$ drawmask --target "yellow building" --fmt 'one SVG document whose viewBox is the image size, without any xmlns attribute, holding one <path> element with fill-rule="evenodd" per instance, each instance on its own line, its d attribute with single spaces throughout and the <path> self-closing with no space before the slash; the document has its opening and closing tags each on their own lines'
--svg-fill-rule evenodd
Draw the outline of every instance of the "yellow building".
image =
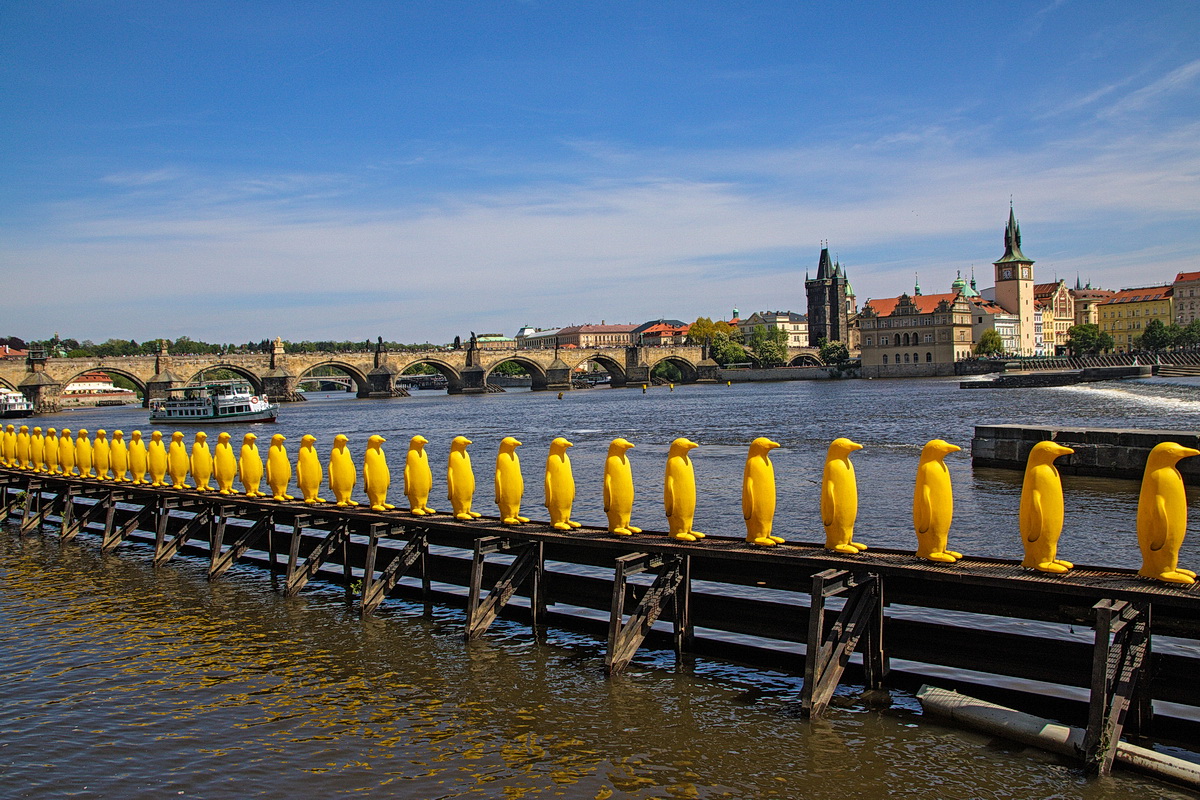
<svg viewBox="0 0 1200 800">
<path fill-rule="evenodd" d="M 1043 321 L 1042 330 L 1045 349 L 1048 353 L 1058 355 L 1066 351 L 1067 332 L 1075 323 L 1074 301 L 1063 279 L 1052 283 L 1034 285 L 1034 294 L 1035 304 L 1043 309 Z"/>
<path fill-rule="evenodd" d="M 1135 342 L 1140 337 L 1148 323 L 1156 319 L 1168 326 L 1173 322 L 1172 286 L 1155 286 L 1127 289 L 1115 292 L 1113 297 L 1098 306 L 1100 330 L 1113 337 L 1115 351 L 1128 352 L 1136 348 Z"/>
<path fill-rule="evenodd" d="M 972 305 L 961 292 L 947 294 L 910 296 L 905 294 L 895 298 L 873 299 L 864 304 L 859 314 L 862 368 L 861 373 L 864 378 L 954 375 L 954 363 L 970 356 L 972 351 Z"/>
<path fill-rule="evenodd" d="M 1097 289 L 1092 287 L 1090 282 L 1085 286 L 1077 279 L 1075 288 L 1070 292 L 1074 305 L 1074 325 L 1093 324 L 1099 326 L 1100 322 L 1100 304 L 1112 298 L 1115 293 L 1111 290 Z"/>
</svg>

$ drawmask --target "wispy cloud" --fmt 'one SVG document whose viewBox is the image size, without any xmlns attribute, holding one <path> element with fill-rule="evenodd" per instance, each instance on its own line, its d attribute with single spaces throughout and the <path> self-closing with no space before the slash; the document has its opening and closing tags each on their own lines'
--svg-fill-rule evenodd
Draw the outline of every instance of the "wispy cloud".
<svg viewBox="0 0 1200 800">
<path fill-rule="evenodd" d="M 1126 96 L 1103 111 L 1100 116 L 1113 117 L 1138 112 L 1170 95 L 1192 87 L 1200 73 L 1200 59 L 1196 59 L 1175 69 L 1158 79 Z"/>
</svg>

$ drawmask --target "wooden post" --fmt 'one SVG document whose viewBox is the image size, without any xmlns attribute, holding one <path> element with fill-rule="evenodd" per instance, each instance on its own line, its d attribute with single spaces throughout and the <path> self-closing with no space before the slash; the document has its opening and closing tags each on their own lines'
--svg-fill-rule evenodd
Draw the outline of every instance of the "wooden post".
<svg viewBox="0 0 1200 800">
<path fill-rule="evenodd" d="M 672 600 L 677 610 L 674 630 L 677 653 L 682 653 L 682 648 L 691 638 L 689 598 L 681 598 L 679 593 L 688 591 L 690 587 L 685 580 L 684 557 L 658 554 L 632 553 L 616 558 L 605 669 L 610 676 L 624 671 L 665 607 L 668 600 Z M 628 576 L 652 569 L 659 568 L 658 574 L 627 622 L 623 621 Z"/>
<path fill-rule="evenodd" d="M 210 564 L 207 577 L 209 581 L 216 580 L 226 572 L 265 531 L 269 533 L 274 527 L 274 515 L 269 512 L 263 513 L 249 528 L 245 529 L 229 548 L 222 551 L 223 538 L 226 530 L 227 508 L 221 505 L 217 523 L 214 528 L 210 546 Z"/>
<path fill-rule="evenodd" d="M 307 519 L 298 515 L 293 525 L 293 535 L 289 560 L 289 568 L 285 583 L 285 596 L 291 597 L 299 593 L 311 578 L 315 576 L 321 566 L 328 558 L 335 548 L 349 537 L 349 521 L 345 519 L 339 520 L 335 526 L 313 550 L 301 565 L 296 566 L 301 531 Z"/>
<path fill-rule="evenodd" d="M 865 637 L 864 667 L 868 689 L 880 688 L 886 675 L 887 662 L 882 643 L 882 578 L 874 573 L 857 576 L 845 570 L 830 569 L 813 575 L 801 713 L 810 718 L 822 716 L 860 639 Z M 825 640 L 826 599 L 848 593 L 845 604 Z"/>
<path fill-rule="evenodd" d="M 1093 654 L 1093 669 L 1088 726 L 1083 745 L 1084 768 L 1091 774 L 1106 775 L 1110 773 L 1130 705 L 1136 699 L 1139 704 L 1134 716 L 1143 726 L 1149 723 L 1152 714 L 1147 691 L 1134 693 L 1138 684 L 1147 682 L 1150 630 L 1150 609 L 1148 603 L 1106 599 L 1095 604 L 1095 642 Z"/>
<path fill-rule="evenodd" d="M 521 584 L 533 574 L 530 596 L 531 613 L 535 626 L 542 615 L 537 610 L 542 603 L 540 574 L 544 567 L 542 543 L 538 542 L 519 542 L 496 536 L 476 538 L 470 580 L 466 627 L 464 634 L 467 641 L 479 638 L 490 626 Z M 481 586 L 486 555 L 507 550 L 518 551 L 515 559 L 508 567 L 487 597 L 481 602 Z"/>
<path fill-rule="evenodd" d="M 378 538 L 381 532 L 385 533 L 392 527 L 385 523 L 372 523 L 371 528 L 367 562 L 364 570 L 362 598 L 360 608 L 360 616 L 365 617 L 371 615 L 386 598 L 390 592 L 413 565 L 419 562 L 423 563 L 428 550 L 428 534 L 426 528 L 409 528 L 410 538 L 403 549 L 387 564 L 377 579 L 374 570 L 378 552 Z"/>
</svg>

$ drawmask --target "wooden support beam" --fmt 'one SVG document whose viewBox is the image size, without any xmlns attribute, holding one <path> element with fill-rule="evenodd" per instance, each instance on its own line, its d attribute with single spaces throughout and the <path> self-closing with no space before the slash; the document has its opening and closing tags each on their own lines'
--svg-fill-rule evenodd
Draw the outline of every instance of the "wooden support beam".
<svg viewBox="0 0 1200 800">
<path fill-rule="evenodd" d="M 47 518 L 57 510 L 64 508 L 69 500 L 74 487 L 68 486 L 57 492 L 54 499 L 48 503 L 44 498 L 42 486 L 38 483 L 30 495 L 19 531 L 22 535 L 35 527 L 40 529 Z M 36 507 L 36 512 L 31 513 L 32 507 Z M 31 487 L 35 483 L 31 481 Z"/>
<path fill-rule="evenodd" d="M 106 493 L 82 513 L 74 517 L 72 521 L 63 525 L 60 531 L 60 540 L 65 541 L 72 540 L 83 529 L 103 513 L 107 517 L 115 503 L 112 492 Z"/>
<path fill-rule="evenodd" d="M 201 507 L 191 519 L 186 521 L 179 532 L 170 541 L 166 541 L 166 521 L 169 515 L 166 511 L 162 512 L 156 528 L 156 545 L 153 563 L 156 567 L 164 565 L 174 557 L 182 546 L 192 536 L 203 526 L 211 523 L 213 516 L 213 507 Z M 220 506 L 223 515 L 225 507 Z"/>
<path fill-rule="evenodd" d="M 881 576 L 874 574 L 855 575 L 845 570 L 829 569 L 813 575 L 801 713 L 810 718 L 822 716 L 860 639 L 864 640 L 863 657 L 867 688 L 876 689 L 882 686 L 888 666 L 882 643 L 883 598 Z M 845 605 L 825 638 L 826 600 L 843 594 L 847 595 Z"/>
<path fill-rule="evenodd" d="M 221 503 L 216 515 L 212 520 L 210 543 L 210 562 L 207 580 L 212 581 L 222 576 L 249 548 L 256 540 L 274 528 L 274 517 L 269 512 L 256 519 L 250 527 L 244 530 L 229 548 L 222 552 L 223 540 L 231 507 Z"/>
<path fill-rule="evenodd" d="M 542 575 L 544 563 L 543 546 L 541 542 L 520 542 L 497 536 L 476 538 L 470 579 L 465 638 L 471 640 L 478 638 L 487 630 L 519 587 L 527 578 L 531 578 L 530 595 L 532 620 L 535 627 L 543 624 L 545 604 L 542 591 Z M 504 551 L 513 551 L 516 556 L 485 599 L 480 598 L 484 564 L 486 555 Z"/>
<path fill-rule="evenodd" d="M 420 563 L 420 570 L 424 583 L 428 586 L 426 563 L 428 551 L 428 533 L 426 529 L 415 527 L 407 529 L 410 537 L 403 548 L 384 568 L 378 578 L 374 575 L 378 551 L 378 541 L 381 535 L 389 534 L 392 526 L 386 523 L 371 523 L 369 533 L 370 539 L 364 568 L 362 596 L 359 615 L 365 617 L 373 613 L 399 581 L 415 564 Z"/>
<path fill-rule="evenodd" d="M 339 520 L 336 525 L 307 557 L 302 565 L 297 566 L 299 543 L 304 523 L 298 515 L 294 524 L 287 576 L 284 591 L 286 597 L 296 596 L 317 572 L 336 547 L 349 538 L 349 520 Z"/>
<path fill-rule="evenodd" d="M 616 561 L 605 669 L 611 675 L 623 672 L 669 601 L 673 601 L 676 651 L 679 656 L 691 640 L 690 607 L 690 556 L 634 553 L 618 557 Z M 656 579 L 645 593 L 627 622 L 623 622 L 627 590 L 628 576 L 655 568 L 659 569 Z"/>
<path fill-rule="evenodd" d="M 114 550 L 135 530 L 148 518 L 156 514 L 159 508 L 158 504 L 147 504 L 137 511 L 134 516 L 118 529 L 107 531 L 102 541 L 101 548 L 103 552 L 110 552 Z M 165 517 L 166 512 L 164 510 L 161 515 Z"/>
<path fill-rule="evenodd" d="M 30 479 L 25 490 L 21 491 L 15 478 L 5 476 L 3 491 L 0 495 L 0 524 L 11 516 L 16 517 L 15 513 L 19 507 L 23 514 L 30 497 L 30 487 L 41 485 L 35 481 Z"/>
<path fill-rule="evenodd" d="M 1147 691 L 1136 691 L 1139 685 L 1147 684 L 1150 648 L 1150 607 L 1148 603 L 1105 599 L 1095 604 L 1095 640 L 1088 726 L 1083 745 L 1085 768 L 1090 774 L 1109 775 L 1131 704 L 1138 703 L 1134 715 L 1142 726 L 1149 724 L 1152 712 Z"/>
</svg>

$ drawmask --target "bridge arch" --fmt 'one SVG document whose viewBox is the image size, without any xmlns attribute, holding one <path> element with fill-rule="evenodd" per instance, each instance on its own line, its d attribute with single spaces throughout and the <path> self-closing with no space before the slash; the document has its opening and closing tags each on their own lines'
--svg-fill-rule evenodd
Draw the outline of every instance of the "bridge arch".
<svg viewBox="0 0 1200 800">
<path fill-rule="evenodd" d="M 484 382 L 488 381 L 494 369 L 505 363 L 516 363 L 527 369 L 532 379 L 531 389 L 535 391 L 547 389 L 549 380 L 548 373 L 545 367 L 537 361 L 529 357 L 513 352 L 497 359 L 485 369 Z"/>
<path fill-rule="evenodd" d="M 307 380 L 317 380 L 320 376 L 311 376 L 313 370 L 327 367 L 332 368 L 350 378 L 353 382 L 358 396 L 362 397 L 368 395 L 370 391 L 370 386 L 368 378 L 361 370 L 350 364 L 330 359 L 307 367 L 298 377 L 296 381 L 297 385 Z"/>
<path fill-rule="evenodd" d="M 788 366 L 822 366 L 820 359 L 814 355 L 806 353 L 802 353 L 794 357 L 788 362 Z"/>
<path fill-rule="evenodd" d="M 686 358 L 673 354 L 669 354 L 648 363 L 652 375 L 657 366 L 668 363 L 673 365 L 679 369 L 682 375 L 681 383 L 693 383 L 697 381 L 699 377 L 699 373 L 696 365 Z"/>
<path fill-rule="evenodd" d="M 616 359 L 613 355 L 597 351 L 593 351 L 577 362 L 575 367 L 587 361 L 593 361 L 603 366 L 608 372 L 611 378 L 611 387 L 626 387 L 628 379 L 624 363 Z"/>
<path fill-rule="evenodd" d="M 263 382 L 261 376 L 246 368 L 233 364 L 221 362 L 205 367 L 190 377 L 187 382 L 188 385 L 203 383 L 205 373 L 220 369 L 232 372 L 245 379 L 251 384 L 254 394 L 259 395 L 263 394 Z"/>
<path fill-rule="evenodd" d="M 0 376 L 0 387 L 8 389 L 12 391 L 19 391 L 18 387 L 6 379 L 2 376 Z"/>
<path fill-rule="evenodd" d="M 429 357 L 420 357 L 403 363 L 399 366 L 402 374 L 397 377 L 397 384 L 401 381 L 404 373 L 413 367 L 421 365 L 430 365 L 447 379 L 447 394 L 462 394 L 462 375 L 454 366 L 440 359 Z"/>
<path fill-rule="evenodd" d="M 142 395 L 142 402 L 144 406 L 148 403 L 149 393 L 146 382 L 136 374 L 130 371 L 105 365 L 106 366 L 90 366 L 77 372 L 69 377 L 61 381 L 61 385 L 64 390 L 73 382 L 80 377 L 90 372 L 102 372 L 110 377 L 119 376 L 130 381 Z"/>
</svg>

